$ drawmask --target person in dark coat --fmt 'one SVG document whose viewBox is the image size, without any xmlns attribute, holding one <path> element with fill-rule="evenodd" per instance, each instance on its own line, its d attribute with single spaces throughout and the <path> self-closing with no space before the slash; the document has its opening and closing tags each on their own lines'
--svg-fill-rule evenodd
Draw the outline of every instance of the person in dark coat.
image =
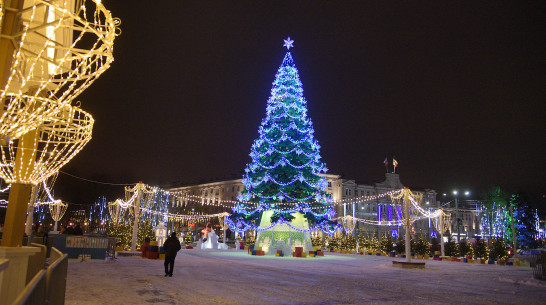
<svg viewBox="0 0 546 305">
<path fill-rule="evenodd" d="M 74 235 L 75 233 L 74 228 L 72 224 L 69 224 L 68 228 L 66 229 L 65 234 L 70 235 Z"/>
<path fill-rule="evenodd" d="M 75 228 L 74 230 L 74 234 L 77 235 L 83 235 L 83 231 L 79 223 L 78 223 Z"/>
<path fill-rule="evenodd" d="M 165 271 L 165 277 L 167 276 L 172 277 L 173 273 L 174 263 L 177 252 L 181 249 L 181 245 L 178 239 L 177 240 L 176 232 L 173 232 L 169 238 L 168 237 L 163 246 L 165 253 L 165 259 L 164 263 Z"/>
</svg>

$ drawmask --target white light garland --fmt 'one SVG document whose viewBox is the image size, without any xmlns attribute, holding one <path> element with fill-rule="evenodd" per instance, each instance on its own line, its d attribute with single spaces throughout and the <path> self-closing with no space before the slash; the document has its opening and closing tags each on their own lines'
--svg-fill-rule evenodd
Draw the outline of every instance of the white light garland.
<svg viewBox="0 0 546 305">
<path fill-rule="evenodd" d="M 247 205 L 258 205 L 263 204 L 258 202 L 246 202 L 235 200 L 226 200 L 217 198 L 194 195 L 188 195 L 181 191 L 168 191 L 159 189 L 157 190 L 171 195 L 181 200 L 186 200 L 206 206 L 215 206 L 219 207 L 230 208 L 237 204 L 243 203 Z M 402 189 L 398 189 L 375 195 L 363 196 L 331 201 L 328 205 L 345 205 L 360 204 L 366 202 L 373 201 L 382 198 L 400 193 Z M 274 205 L 279 205 L 283 206 L 298 205 L 302 202 L 274 202 L 267 204 Z"/>
<path fill-rule="evenodd" d="M 355 227 L 356 221 L 356 219 L 350 215 L 348 215 L 342 218 L 341 217 L 343 227 L 345 231 L 348 235 L 352 234 L 353 231 Z"/>
<path fill-rule="evenodd" d="M 227 200 L 223 200 L 216 198 L 206 197 L 195 195 L 188 195 L 181 191 L 169 191 L 156 187 L 145 185 L 143 191 L 149 194 L 157 192 L 161 192 L 172 196 L 179 200 L 186 200 L 204 206 L 211 206 L 225 208 L 231 208 L 236 204 L 240 204 L 242 201 Z M 141 205 L 139 209 L 142 214 L 158 215 L 173 220 L 185 220 L 192 219 L 201 220 L 219 217 L 229 216 L 230 214 L 225 212 L 213 214 L 181 214 L 157 211 Z M 377 221 L 349 216 L 343 217 L 339 217 L 331 219 L 335 221 L 342 221 L 346 232 L 354 230 L 354 224 L 358 222 L 371 225 L 397 227 L 404 225 L 403 215 L 398 215 L 398 221 L 389 221 L 385 220 Z M 395 203 L 403 199 L 402 189 L 398 189 L 376 195 L 356 197 L 333 201 L 331 205 L 356 204 L 372 201 L 389 196 L 395 205 L 401 206 L 401 203 Z M 410 223 L 427 218 L 436 218 L 443 213 L 441 209 L 431 212 L 429 212 L 420 207 L 418 201 L 422 201 L 422 194 L 415 194 L 408 190 L 413 208 L 422 215 L 410 218 Z M 134 188 L 127 187 L 126 191 L 133 192 L 132 196 L 129 200 L 125 201 L 118 199 L 119 205 L 126 209 L 133 210 L 136 208 L 133 204 L 136 197 L 136 193 Z M 295 203 L 275 203 L 279 205 L 294 205 L 302 203 L 293 202 Z M 247 204 L 259 206 L 261 203 L 244 202 Z M 293 207 L 286 207 L 284 208 L 279 208 L 279 211 L 288 210 Z"/>
</svg>

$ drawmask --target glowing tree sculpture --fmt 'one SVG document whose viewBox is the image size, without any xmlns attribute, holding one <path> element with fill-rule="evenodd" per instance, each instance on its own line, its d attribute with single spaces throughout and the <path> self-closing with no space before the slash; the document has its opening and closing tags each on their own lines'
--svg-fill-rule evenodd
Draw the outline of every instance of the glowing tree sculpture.
<svg viewBox="0 0 546 305">
<path fill-rule="evenodd" d="M 131 246 L 131 251 L 136 252 L 137 242 L 138 228 L 141 217 L 143 216 L 145 211 L 150 205 L 157 190 L 153 189 L 148 189 L 146 185 L 140 182 L 133 187 L 125 187 L 126 201 L 128 205 L 130 214 L 134 217 L 133 220 L 133 226 Z"/>
<path fill-rule="evenodd" d="M 444 213 L 442 209 L 439 209 L 439 212 L 437 217 L 433 219 L 437 230 L 440 234 L 440 238 L 441 254 L 443 256 L 445 255 L 444 246 L 444 233 L 446 233 L 451 225 L 451 214 Z"/>
<path fill-rule="evenodd" d="M 287 250 L 293 246 L 312 247 L 309 234 L 313 230 L 320 229 L 331 234 L 340 226 L 329 220 L 335 215 L 330 196 L 326 193 L 327 183 L 326 179 L 318 174 L 327 172 L 325 164 L 320 161 L 319 145 L 315 138 L 311 120 L 307 116 L 306 101 L 303 96 L 303 88 L 291 54 L 287 52 L 276 76 L 267 105 L 266 116 L 259 128 L 259 137 L 252 146 L 250 155 L 253 161 L 247 165 L 243 181 L 245 188 L 239 196 L 240 203 L 233 208 L 233 215 L 227 220 L 232 230 L 240 232 L 252 229 L 258 232 L 257 245 L 263 247 L 265 251 L 282 248 Z M 284 45 L 290 48 L 293 42 L 288 38 Z"/>
<path fill-rule="evenodd" d="M 404 219 L 405 233 L 405 246 L 406 262 L 411 262 L 410 235 L 411 225 L 417 218 L 415 215 L 417 214 L 415 209 L 412 209 L 412 206 L 422 213 L 422 214 L 426 214 L 423 209 L 419 207 L 422 201 L 423 193 L 413 193 L 409 188 L 405 187 L 399 194 L 390 195 L 392 202 L 398 205 L 403 207 L 402 211 L 402 215 Z M 429 217 L 432 214 L 428 213 Z"/>
<path fill-rule="evenodd" d="M 119 197 L 116 201 L 108 203 L 108 208 L 111 221 L 112 219 L 112 224 L 115 225 L 121 221 L 124 217 L 128 205 L 124 203 Z"/>
<path fill-rule="evenodd" d="M 64 204 L 61 200 L 57 200 L 49 204 L 50 213 L 52 218 L 55 222 L 54 228 L 54 232 L 58 232 L 58 223 L 62 218 L 65 213 L 68 206 L 65 202 Z"/>
</svg>

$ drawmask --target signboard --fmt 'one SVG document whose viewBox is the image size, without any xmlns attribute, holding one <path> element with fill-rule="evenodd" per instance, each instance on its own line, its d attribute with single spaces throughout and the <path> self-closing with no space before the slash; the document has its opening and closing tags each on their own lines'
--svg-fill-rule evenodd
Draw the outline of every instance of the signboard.
<svg viewBox="0 0 546 305">
<path fill-rule="evenodd" d="M 106 249 L 108 245 L 107 239 L 105 238 L 92 237 L 82 236 L 66 236 L 66 248 L 89 248 L 102 249 Z"/>
</svg>

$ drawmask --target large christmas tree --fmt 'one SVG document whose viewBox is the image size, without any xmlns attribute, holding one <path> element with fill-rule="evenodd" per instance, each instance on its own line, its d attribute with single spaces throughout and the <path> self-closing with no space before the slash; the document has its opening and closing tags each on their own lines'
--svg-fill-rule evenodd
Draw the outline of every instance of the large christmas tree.
<svg viewBox="0 0 546 305">
<path fill-rule="evenodd" d="M 266 248 L 275 247 L 277 241 L 282 241 L 286 248 L 296 246 L 310 247 L 309 231 L 319 229 L 331 235 L 338 228 L 338 224 L 329 220 L 335 215 L 330 196 L 326 193 L 327 183 L 326 179 L 318 174 L 327 172 L 325 164 L 320 161 L 319 145 L 313 134 L 312 122 L 307 116 L 306 102 L 303 96 L 303 88 L 291 54 L 287 52 L 275 78 L 267 106 L 266 115 L 259 128 L 259 138 L 254 141 L 250 155 L 253 161 L 246 166 L 243 182 L 245 188 L 238 198 L 240 203 L 235 206 L 229 222 L 232 230 L 245 231 L 250 229 L 258 231 L 257 244 Z M 293 41 L 289 38 L 284 41 L 289 50 Z"/>
</svg>

